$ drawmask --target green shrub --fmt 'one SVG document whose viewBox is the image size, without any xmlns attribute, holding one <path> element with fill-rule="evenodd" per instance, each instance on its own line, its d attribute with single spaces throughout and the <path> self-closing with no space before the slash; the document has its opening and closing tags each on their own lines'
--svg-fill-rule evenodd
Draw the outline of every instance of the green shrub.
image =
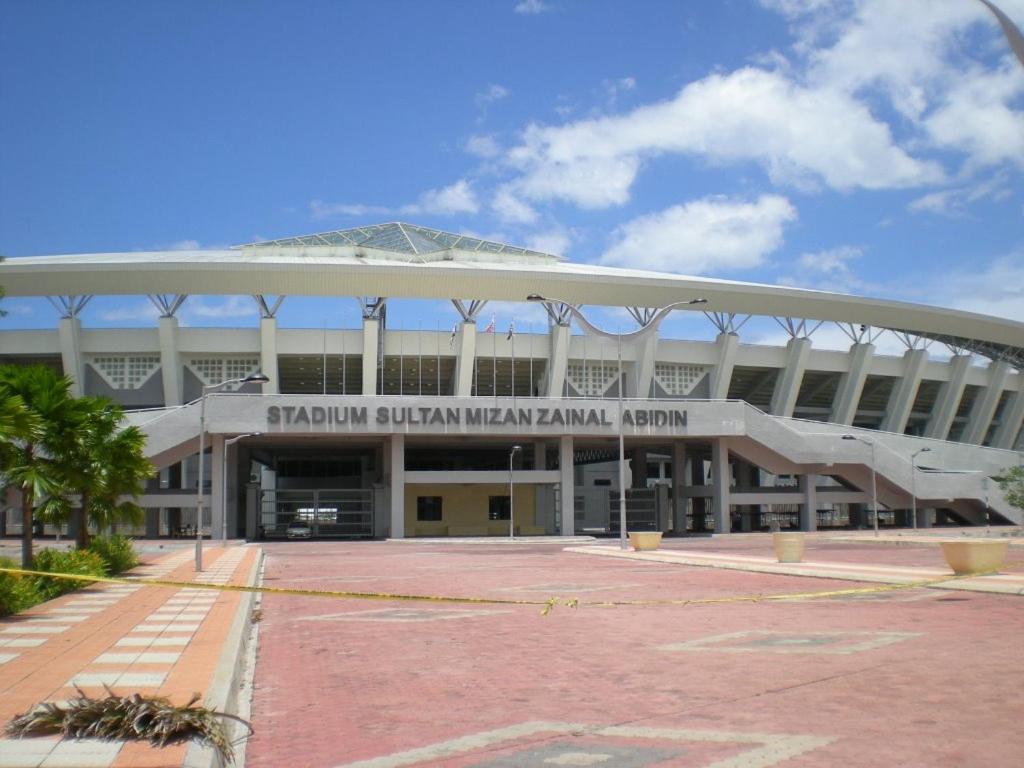
<svg viewBox="0 0 1024 768">
<path fill-rule="evenodd" d="M 132 569 L 140 563 L 131 540 L 123 536 L 117 534 L 109 536 L 96 536 L 89 543 L 88 550 L 99 555 L 106 564 L 108 575 L 116 575 Z"/>
<path fill-rule="evenodd" d="M 102 557 L 97 553 L 87 550 L 69 550 L 43 549 L 37 553 L 33 561 L 35 570 L 61 573 L 100 576 L 107 576 L 107 567 Z M 58 579 L 39 576 L 35 578 L 37 589 L 43 600 L 49 600 L 71 591 L 87 586 L 92 582 L 66 579 Z"/>
<path fill-rule="evenodd" d="M 13 574 L 0 573 L 0 617 L 14 614 L 27 609 L 43 600 L 36 587 L 35 578 Z M 9 568 L 20 568 L 20 564 L 9 558 L 0 558 L 0 567 Z"/>
</svg>

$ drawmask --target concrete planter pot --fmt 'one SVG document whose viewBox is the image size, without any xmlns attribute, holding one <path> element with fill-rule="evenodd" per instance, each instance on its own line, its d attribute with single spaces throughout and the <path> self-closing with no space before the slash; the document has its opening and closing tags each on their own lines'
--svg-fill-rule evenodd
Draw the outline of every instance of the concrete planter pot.
<svg viewBox="0 0 1024 768">
<path fill-rule="evenodd" d="M 629 539 L 631 545 L 635 551 L 644 551 L 655 550 L 659 548 L 662 538 L 662 532 L 630 532 Z"/>
<path fill-rule="evenodd" d="M 996 572 L 1002 568 L 1008 547 L 1008 542 L 1004 540 L 982 539 L 966 539 L 941 542 L 943 553 L 947 563 L 956 575 L 979 573 Z"/>
<path fill-rule="evenodd" d="M 774 552 L 779 563 L 797 563 L 802 562 L 805 544 L 804 534 L 799 532 L 780 532 L 772 534 Z"/>
</svg>

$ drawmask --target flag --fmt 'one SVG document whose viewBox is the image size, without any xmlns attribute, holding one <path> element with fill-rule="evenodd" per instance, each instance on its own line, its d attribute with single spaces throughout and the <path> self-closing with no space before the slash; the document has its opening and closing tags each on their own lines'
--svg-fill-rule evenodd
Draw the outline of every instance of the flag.
<svg viewBox="0 0 1024 768">
<path fill-rule="evenodd" d="M 512 321 L 509 326 L 506 338 L 506 340 L 512 340 L 514 336 L 514 321 Z"/>
<path fill-rule="evenodd" d="M 496 318 L 493 314 L 491 320 L 482 333 L 494 333 L 496 324 Z"/>
<path fill-rule="evenodd" d="M 451 348 L 455 347 L 456 340 L 457 334 L 458 324 L 457 322 L 453 324 L 453 326 L 450 337 L 449 343 Z"/>
</svg>

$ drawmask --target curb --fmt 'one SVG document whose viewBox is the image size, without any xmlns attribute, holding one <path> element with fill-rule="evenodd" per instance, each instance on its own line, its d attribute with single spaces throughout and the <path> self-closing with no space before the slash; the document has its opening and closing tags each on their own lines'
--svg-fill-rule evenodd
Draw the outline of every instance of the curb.
<svg viewBox="0 0 1024 768">
<path fill-rule="evenodd" d="M 242 684 L 247 672 L 248 651 L 251 638 L 253 604 L 259 597 L 258 593 L 243 593 L 230 629 L 225 639 L 212 681 L 203 701 L 204 706 L 226 713 L 237 715 L 242 707 Z M 225 768 L 225 764 L 214 749 L 192 742 L 182 764 L 183 768 Z M 265 554 L 261 546 L 246 580 L 246 586 L 255 586 L 259 579 Z M 245 728 L 228 720 L 226 726 L 232 743 L 237 742 Z M 238 759 L 232 764 L 238 768 L 244 764 L 244 759 Z M 240 749 L 235 757 L 243 757 Z"/>
</svg>

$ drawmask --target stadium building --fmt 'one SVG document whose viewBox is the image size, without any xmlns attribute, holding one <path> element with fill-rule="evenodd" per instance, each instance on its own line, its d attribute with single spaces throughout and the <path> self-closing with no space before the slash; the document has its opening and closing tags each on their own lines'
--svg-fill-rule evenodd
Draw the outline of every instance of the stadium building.
<svg viewBox="0 0 1024 768">
<path fill-rule="evenodd" d="M 206 514 L 200 525 L 216 537 L 365 537 L 559 535 L 617 533 L 619 487 L 627 486 L 627 527 L 675 533 L 872 526 L 900 526 L 1022 524 L 1021 512 L 1008 505 L 993 477 L 1021 461 L 1024 402 L 1024 323 L 942 308 L 792 288 L 566 263 L 557 256 L 406 224 L 392 223 L 214 250 L 85 254 L 10 259 L 0 265 L 0 281 L 9 297 L 46 296 L 61 312 L 55 329 L 0 331 L 0 363 L 49 365 L 71 377 L 76 393 L 107 396 L 122 404 L 148 436 L 148 454 L 161 473 L 143 498 L 148 536 L 195 532 L 201 431 Z M 281 328 L 275 317 L 283 302 L 306 296 L 328 296 L 359 303 L 362 327 L 346 330 Z M 195 295 L 251 296 L 261 315 L 257 328 L 183 327 L 175 315 Z M 83 328 L 82 309 L 94 295 L 148 296 L 160 312 L 154 328 Z M 459 321 L 431 331 L 391 330 L 388 305 L 410 298 L 451 301 Z M 548 318 L 544 334 L 486 327 L 488 301 L 542 305 Z M 714 340 L 659 339 L 658 325 L 674 311 L 693 313 L 714 325 Z M 774 318 L 789 338 L 777 347 L 744 343 L 742 325 L 750 318 Z M 624 308 L 635 320 L 635 332 L 607 334 L 586 316 L 594 306 Z M 814 332 L 835 324 L 850 337 L 847 352 L 814 347 Z M 17 498 L 8 496 L 4 534 L 18 532 Z M 900 339 L 902 354 L 881 354 L 875 346 L 883 333 Z M 260 372 L 266 383 L 239 382 Z"/>
</svg>

